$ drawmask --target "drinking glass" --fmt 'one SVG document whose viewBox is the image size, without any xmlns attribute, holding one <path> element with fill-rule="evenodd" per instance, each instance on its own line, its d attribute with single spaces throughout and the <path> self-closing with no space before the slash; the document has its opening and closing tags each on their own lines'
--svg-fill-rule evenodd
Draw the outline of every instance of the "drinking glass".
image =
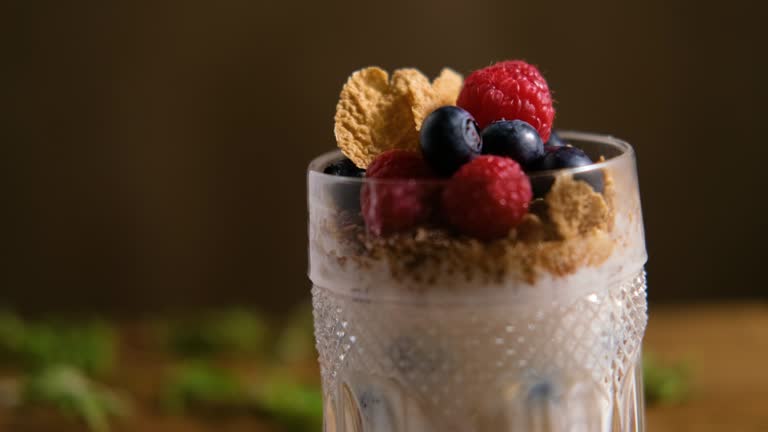
<svg viewBox="0 0 768 432">
<path fill-rule="evenodd" d="M 564 275 L 552 275 L 532 281 L 510 278 L 492 282 L 450 277 L 426 290 L 423 281 L 398 279 L 388 258 L 358 260 L 366 235 L 360 211 L 360 189 L 374 186 L 383 180 L 334 176 L 322 173 L 323 167 L 342 156 L 337 151 L 322 155 L 310 164 L 308 175 L 310 277 L 312 284 L 316 339 L 322 376 L 325 432 L 440 432 L 449 431 L 502 432 L 506 431 L 643 432 L 644 409 L 641 370 L 641 343 L 647 320 L 645 265 L 646 255 L 634 152 L 629 144 L 613 137 L 575 132 L 561 132 L 560 136 L 602 162 L 583 167 L 529 174 L 533 188 L 550 186 L 558 174 L 585 179 L 610 173 L 613 190 L 613 226 L 608 235 L 613 246 L 608 259 Z M 442 181 L 418 180 L 425 187 L 439 187 Z"/>
</svg>

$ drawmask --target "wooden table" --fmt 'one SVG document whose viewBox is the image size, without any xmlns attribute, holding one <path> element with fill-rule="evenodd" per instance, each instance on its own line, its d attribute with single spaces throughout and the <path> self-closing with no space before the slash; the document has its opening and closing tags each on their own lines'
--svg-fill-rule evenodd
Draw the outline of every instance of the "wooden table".
<svg viewBox="0 0 768 432">
<path fill-rule="evenodd" d="M 691 390 L 689 399 L 680 404 L 651 406 L 647 410 L 647 432 L 717 431 L 722 432 L 768 432 L 768 303 L 758 304 L 712 305 L 702 306 L 666 306 L 652 307 L 649 312 L 650 318 L 645 340 L 645 350 L 661 360 L 672 362 L 684 361 L 690 366 Z"/>
</svg>

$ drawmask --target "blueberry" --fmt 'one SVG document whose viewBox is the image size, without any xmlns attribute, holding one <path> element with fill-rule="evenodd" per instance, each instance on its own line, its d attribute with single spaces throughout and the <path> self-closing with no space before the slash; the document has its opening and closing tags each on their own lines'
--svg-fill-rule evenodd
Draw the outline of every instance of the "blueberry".
<svg viewBox="0 0 768 432">
<path fill-rule="evenodd" d="M 359 395 L 358 401 L 362 410 L 365 411 L 378 405 L 382 403 L 382 400 L 376 392 L 372 391 L 366 391 Z"/>
<path fill-rule="evenodd" d="M 593 162 L 586 153 L 576 147 L 564 146 L 548 152 L 540 161 L 535 168 L 535 170 L 551 170 L 580 167 L 592 164 Z M 604 181 L 602 172 L 598 170 L 573 175 L 575 179 L 585 181 L 598 193 L 602 193 L 604 189 Z M 533 192 L 535 197 L 543 197 L 549 190 L 553 182 L 552 178 L 546 177 L 544 178 L 532 178 L 532 183 Z"/>
<path fill-rule="evenodd" d="M 397 369 L 403 373 L 408 373 L 417 372 L 422 375 L 429 375 L 437 373 L 441 368 L 449 363 L 448 355 L 439 347 L 430 345 L 428 340 L 416 338 L 404 335 L 399 337 L 392 341 L 387 350 L 388 358 Z"/>
<path fill-rule="evenodd" d="M 358 398 L 358 402 L 362 416 L 362 419 L 365 424 L 365 430 L 382 430 L 391 431 L 397 429 L 396 423 L 398 419 L 396 415 L 397 411 L 392 406 L 392 401 L 385 398 L 380 389 L 372 388 L 361 393 Z"/>
<path fill-rule="evenodd" d="M 530 386 L 527 396 L 529 400 L 534 401 L 543 401 L 550 400 L 553 398 L 555 391 L 552 383 L 546 380 L 542 380 L 537 382 Z"/>
<path fill-rule="evenodd" d="M 361 184 L 358 182 L 337 182 L 333 181 L 327 185 L 329 193 L 335 208 L 345 211 L 355 213 L 360 213 L 360 194 Z M 365 170 L 358 168 L 349 158 L 344 158 L 339 160 L 335 161 L 324 168 L 323 172 L 330 175 L 354 178 L 360 178 L 364 176 Z"/>
<path fill-rule="evenodd" d="M 538 170 L 553 170 L 558 169 L 579 167 L 589 165 L 593 163 L 589 156 L 581 150 L 575 147 L 570 147 L 564 146 L 546 154 L 538 165 Z"/>
<path fill-rule="evenodd" d="M 444 106 L 432 112 L 423 122 L 420 134 L 420 143 L 425 159 L 438 174 L 445 176 L 450 176 L 464 164 L 473 159 L 481 153 L 482 141 L 478 124 L 469 112 L 455 106 Z"/>
<path fill-rule="evenodd" d="M 560 137 L 556 131 L 552 130 L 550 136 L 549 140 L 544 144 L 545 148 L 552 149 L 559 147 L 567 146 L 567 142 Z"/>
<path fill-rule="evenodd" d="M 357 167 L 351 160 L 347 158 L 343 158 L 332 163 L 325 167 L 326 168 L 322 171 L 326 174 L 347 177 L 361 177 L 365 174 L 365 170 Z"/>
<path fill-rule="evenodd" d="M 508 157 L 516 161 L 525 169 L 533 168 L 538 161 L 544 156 L 544 145 L 536 129 L 526 122 L 519 120 L 507 121 L 504 120 L 492 123 L 482 131 L 483 153 Z"/>
</svg>

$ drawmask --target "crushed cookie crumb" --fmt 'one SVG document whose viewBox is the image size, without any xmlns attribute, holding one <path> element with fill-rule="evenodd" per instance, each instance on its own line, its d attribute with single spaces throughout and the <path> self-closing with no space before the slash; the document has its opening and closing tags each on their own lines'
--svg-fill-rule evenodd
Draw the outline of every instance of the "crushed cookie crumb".
<svg viewBox="0 0 768 432">
<path fill-rule="evenodd" d="M 564 240 L 570 239 L 587 234 L 594 230 L 608 230 L 608 217 L 610 212 L 603 196 L 599 193 L 595 192 L 589 184 L 580 180 L 576 180 L 570 175 L 557 177 L 554 184 L 545 199 L 548 206 L 549 217 Z"/>
<path fill-rule="evenodd" d="M 482 283 L 500 283 L 512 275 L 532 284 L 542 275 L 563 276 L 573 273 L 583 267 L 600 265 L 610 256 L 616 241 L 612 235 L 614 212 L 611 199 L 614 187 L 612 176 L 605 170 L 605 190 L 603 194 L 597 193 L 586 182 L 563 176 L 557 178 L 549 194 L 543 199 L 533 201 L 523 221 L 505 238 L 487 242 L 460 235 L 439 227 L 421 227 L 414 230 L 385 237 L 371 235 L 360 222 L 353 222 L 354 218 L 347 218 L 348 223 L 340 225 L 327 224 L 324 229 L 336 238 L 339 249 L 335 254 L 340 266 L 349 268 L 350 262 L 362 268 L 370 268 L 374 263 L 385 262 L 393 279 L 403 282 L 412 282 L 426 290 L 436 286 L 447 278 Z"/>
</svg>

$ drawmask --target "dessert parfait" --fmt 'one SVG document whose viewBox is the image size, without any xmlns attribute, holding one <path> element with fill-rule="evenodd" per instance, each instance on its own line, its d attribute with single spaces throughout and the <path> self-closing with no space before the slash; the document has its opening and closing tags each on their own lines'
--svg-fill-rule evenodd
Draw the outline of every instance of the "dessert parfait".
<svg viewBox="0 0 768 432">
<path fill-rule="evenodd" d="M 514 59 L 474 71 L 466 78 L 446 68 L 432 81 L 416 69 L 399 69 L 390 74 L 374 66 L 354 72 L 342 88 L 335 115 L 335 133 L 339 150 L 318 157 L 309 168 L 309 251 L 317 343 L 323 377 L 326 431 L 642 431 L 642 392 L 638 370 L 640 345 L 646 322 L 644 263 L 646 258 L 633 149 L 625 142 L 608 136 L 552 130 L 555 114 L 550 88 L 536 66 Z"/>
</svg>

